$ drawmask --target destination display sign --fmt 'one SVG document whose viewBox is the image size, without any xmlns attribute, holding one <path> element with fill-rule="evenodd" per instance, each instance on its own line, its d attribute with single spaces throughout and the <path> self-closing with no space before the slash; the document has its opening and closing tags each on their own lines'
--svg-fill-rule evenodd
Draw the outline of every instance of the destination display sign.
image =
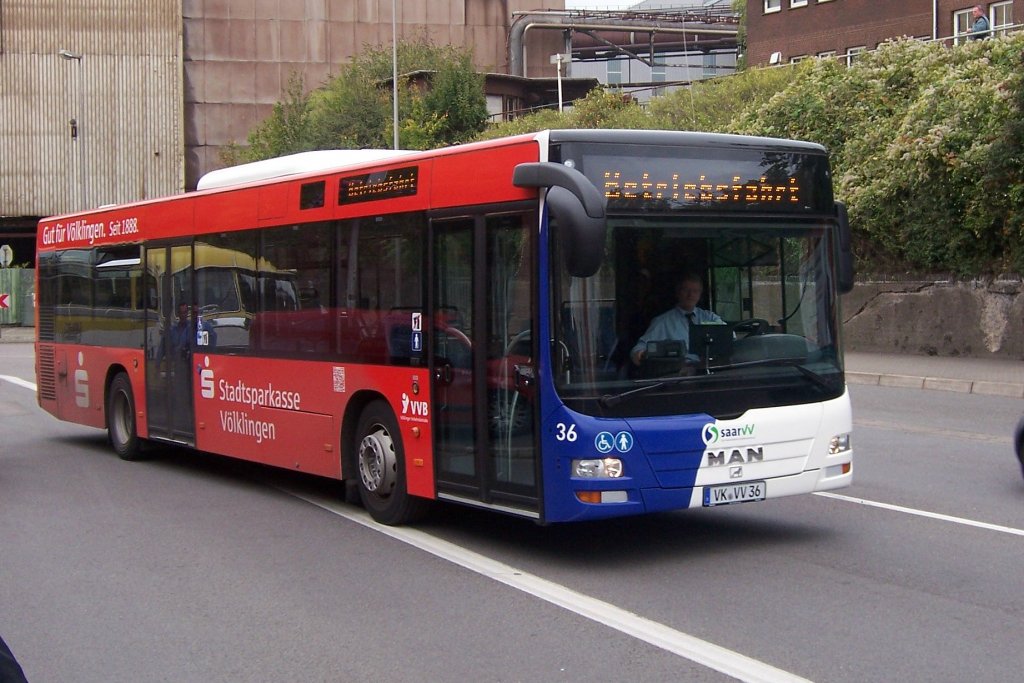
<svg viewBox="0 0 1024 683">
<path fill-rule="evenodd" d="M 402 168 L 350 176 L 341 178 L 339 183 L 338 204 L 342 205 L 414 195 L 418 188 L 418 167 L 411 166 Z"/>
<path fill-rule="evenodd" d="M 583 154 L 583 172 L 606 198 L 609 210 L 634 208 L 646 211 L 700 209 L 731 211 L 782 212 L 831 212 L 832 202 L 827 162 L 822 156 L 802 154 L 706 148 L 698 151 L 686 149 L 670 150 L 665 154 L 623 155 Z"/>
</svg>

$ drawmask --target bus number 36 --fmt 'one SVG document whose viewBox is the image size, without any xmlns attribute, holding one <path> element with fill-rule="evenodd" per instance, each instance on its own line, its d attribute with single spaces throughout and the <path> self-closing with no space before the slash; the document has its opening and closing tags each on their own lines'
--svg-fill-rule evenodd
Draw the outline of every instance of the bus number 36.
<svg viewBox="0 0 1024 683">
<path fill-rule="evenodd" d="M 557 423 L 556 428 L 556 433 L 555 438 L 559 441 L 575 442 L 579 438 L 574 424 L 567 425 L 564 423 Z"/>
</svg>

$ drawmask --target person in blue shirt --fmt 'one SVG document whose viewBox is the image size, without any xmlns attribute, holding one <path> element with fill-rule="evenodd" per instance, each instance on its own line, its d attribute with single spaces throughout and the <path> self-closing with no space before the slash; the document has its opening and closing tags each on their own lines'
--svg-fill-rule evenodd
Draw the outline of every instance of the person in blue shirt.
<svg viewBox="0 0 1024 683">
<path fill-rule="evenodd" d="M 655 317 L 631 350 L 630 357 L 635 366 L 640 366 L 646 355 L 648 342 L 669 340 L 682 342 L 689 349 L 689 330 L 691 324 L 715 323 L 724 324 L 723 320 L 716 314 L 697 306 L 703 293 L 703 284 L 700 276 L 694 273 L 689 273 L 682 276 L 675 285 L 676 305 L 671 309 Z M 687 360 L 697 360 L 695 355 L 687 353 Z"/>
<path fill-rule="evenodd" d="M 209 321 L 204 321 L 196 308 L 195 313 L 195 326 L 193 323 L 189 305 L 185 303 L 179 303 L 177 311 L 177 319 L 168 331 L 168 346 L 166 352 L 172 360 L 190 361 L 191 353 L 199 347 L 212 348 L 216 346 L 216 331 Z M 165 350 L 162 346 L 157 359 L 163 359 Z"/>
<path fill-rule="evenodd" d="M 990 24 L 984 9 L 979 5 L 975 5 L 972 10 L 972 14 L 974 21 L 971 30 L 968 35 L 969 40 L 980 40 L 988 37 L 990 30 Z"/>
</svg>

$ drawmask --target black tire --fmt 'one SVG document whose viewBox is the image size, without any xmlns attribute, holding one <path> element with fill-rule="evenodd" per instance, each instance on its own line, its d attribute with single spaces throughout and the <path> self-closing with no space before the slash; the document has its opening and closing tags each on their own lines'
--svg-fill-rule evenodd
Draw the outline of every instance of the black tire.
<svg viewBox="0 0 1024 683">
<path fill-rule="evenodd" d="M 106 403 L 106 420 L 109 440 L 114 450 L 121 459 L 130 461 L 139 459 L 142 451 L 142 441 L 137 434 L 135 412 L 135 404 L 131 384 L 127 374 L 122 372 L 115 376 L 109 388 Z"/>
<path fill-rule="evenodd" d="M 429 500 L 411 496 L 407 493 L 404 450 L 397 422 L 389 406 L 384 401 L 374 401 L 365 407 L 358 422 L 355 461 L 358 488 L 361 501 L 375 521 L 387 525 L 401 525 L 423 517 L 429 506 Z"/>
<path fill-rule="evenodd" d="M 1016 454 L 1020 462 L 1022 471 L 1022 475 L 1024 475 L 1024 417 L 1022 417 L 1017 425 L 1015 435 L 1015 448 Z"/>
</svg>

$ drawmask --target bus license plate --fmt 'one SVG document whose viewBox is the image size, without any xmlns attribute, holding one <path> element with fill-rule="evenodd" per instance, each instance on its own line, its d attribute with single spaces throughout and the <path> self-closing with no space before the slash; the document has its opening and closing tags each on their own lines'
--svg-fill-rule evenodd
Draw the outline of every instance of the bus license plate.
<svg viewBox="0 0 1024 683">
<path fill-rule="evenodd" d="M 704 487 L 703 506 L 713 506 L 756 501 L 761 501 L 765 499 L 766 486 L 764 481 L 751 481 L 738 484 L 734 484 Z"/>
</svg>

